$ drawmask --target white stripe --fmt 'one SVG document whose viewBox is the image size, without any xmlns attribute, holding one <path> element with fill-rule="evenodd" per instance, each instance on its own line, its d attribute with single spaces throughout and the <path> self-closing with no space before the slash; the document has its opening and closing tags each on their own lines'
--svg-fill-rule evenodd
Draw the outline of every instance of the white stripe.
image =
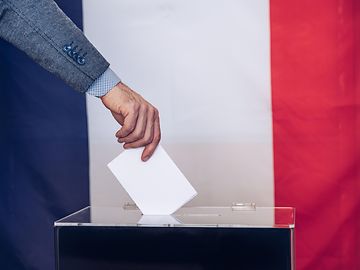
<svg viewBox="0 0 360 270">
<path fill-rule="evenodd" d="M 176 0 L 109 0 L 103 1 L 87 0 L 83 2 L 85 33 L 111 63 L 112 69 L 130 86 L 159 108 L 162 122 L 163 144 L 177 164 L 199 192 L 199 196 L 193 201 L 192 205 L 228 205 L 234 202 L 255 202 L 259 205 L 273 206 L 273 162 L 270 75 L 269 24 L 269 0 L 250 1 L 246 0 L 194 0 L 190 1 Z M 91 172 L 91 204 L 96 205 L 121 205 L 129 199 L 105 165 L 117 155 L 121 149 L 114 136 L 118 126 L 96 98 L 88 97 L 88 112 Z"/>
</svg>

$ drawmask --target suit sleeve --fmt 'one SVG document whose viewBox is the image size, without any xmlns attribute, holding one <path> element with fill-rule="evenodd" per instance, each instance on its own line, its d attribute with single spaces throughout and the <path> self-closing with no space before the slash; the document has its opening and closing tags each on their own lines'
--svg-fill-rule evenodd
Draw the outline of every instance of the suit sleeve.
<svg viewBox="0 0 360 270">
<path fill-rule="evenodd" d="M 53 0 L 0 0 L 0 37 L 6 40 L 24 52 L 37 63 L 50 72 L 56 75 L 77 91 L 84 92 L 107 70 L 109 64 L 104 58 L 88 40 L 81 31 L 62 11 Z"/>
</svg>

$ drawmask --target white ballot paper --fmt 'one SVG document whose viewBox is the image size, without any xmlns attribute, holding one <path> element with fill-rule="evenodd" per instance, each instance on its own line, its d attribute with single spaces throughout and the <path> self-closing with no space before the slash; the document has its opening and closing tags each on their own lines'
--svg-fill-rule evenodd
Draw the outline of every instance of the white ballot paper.
<svg viewBox="0 0 360 270">
<path fill-rule="evenodd" d="M 108 166 L 117 179 L 127 192 L 139 208 L 144 215 L 169 215 L 173 213 L 197 195 L 196 191 L 175 164 L 162 147 L 159 145 L 151 158 L 145 162 L 141 161 L 142 148 L 124 150 L 121 154 L 108 164 Z"/>
</svg>

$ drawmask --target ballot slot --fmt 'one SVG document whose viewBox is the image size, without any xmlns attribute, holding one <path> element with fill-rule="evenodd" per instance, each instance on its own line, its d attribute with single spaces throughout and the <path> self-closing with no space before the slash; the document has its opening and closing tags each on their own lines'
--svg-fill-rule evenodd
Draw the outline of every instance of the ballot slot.
<svg viewBox="0 0 360 270">
<path fill-rule="evenodd" d="M 256 209 L 256 203 L 233 203 L 232 206 L 232 210 L 235 211 L 255 211 Z"/>
<path fill-rule="evenodd" d="M 239 203 L 235 202 L 231 205 L 231 209 L 234 211 L 255 211 L 256 209 L 256 203 Z M 126 202 L 125 204 L 124 202 L 123 209 L 126 210 L 139 210 L 139 209 L 135 203 Z M 186 213 L 183 215 L 195 215 L 197 214 Z M 218 206 L 214 206 L 214 208 L 219 208 Z M 208 215 L 206 214 L 200 214 L 203 215 Z M 201 208 L 201 205 L 200 207 L 197 208 Z M 205 207 L 208 208 L 210 207 Z M 210 214 L 213 215 L 215 214 Z"/>
</svg>

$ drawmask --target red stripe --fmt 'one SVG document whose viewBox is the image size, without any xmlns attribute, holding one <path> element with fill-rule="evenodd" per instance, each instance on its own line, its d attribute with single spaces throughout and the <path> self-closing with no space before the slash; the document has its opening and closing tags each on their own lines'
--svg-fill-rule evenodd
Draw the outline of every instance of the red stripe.
<svg viewBox="0 0 360 270">
<path fill-rule="evenodd" d="M 360 46 L 360 5 L 358 0 L 301 0 L 296 1 L 282 0 L 270 0 L 271 32 L 271 58 L 274 140 L 275 202 L 277 206 L 295 206 L 297 210 L 296 238 L 297 242 L 297 269 L 318 270 L 338 269 L 360 270 L 360 178 L 359 174 L 360 156 L 359 140 L 360 118 L 359 64 Z"/>
</svg>

